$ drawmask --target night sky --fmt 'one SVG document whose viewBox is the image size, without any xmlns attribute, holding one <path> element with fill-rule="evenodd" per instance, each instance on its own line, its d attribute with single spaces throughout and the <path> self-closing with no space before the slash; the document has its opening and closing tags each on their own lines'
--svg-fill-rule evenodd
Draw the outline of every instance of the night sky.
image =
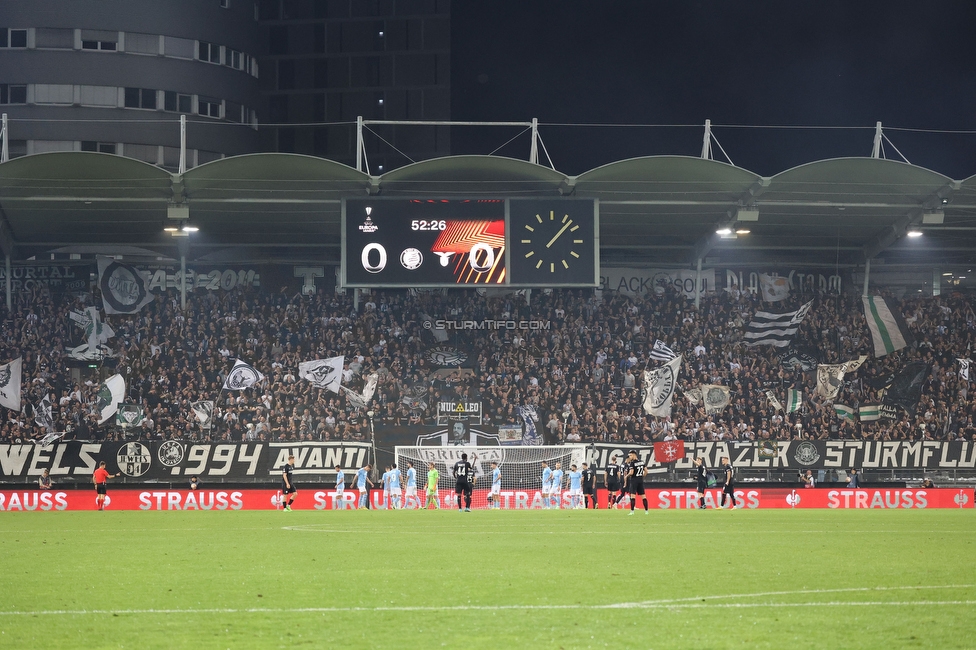
<svg viewBox="0 0 976 650">
<path fill-rule="evenodd" d="M 882 121 L 891 140 L 912 163 L 961 179 L 976 174 L 976 134 L 927 134 L 889 130 L 893 127 L 976 131 L 976 2 L 870 0 L 663 2 L 653 1 L 455 0 L 452 4 L 452 119 L 486 121 L 539 119 L 541 123 L 687 125 L 694 127 L 634 128 L 541 126 L 540 131 L 557 170 L 574 175 L 608 162 L 636 156 L 668 154 L 700 155 L 704 120 L 709 117 L 714 125 L 771 125 L 864 127 L 850 130 L 823 130 L 715 128 L 715 135 L 736 165 L 767 176 L 818 158 L 870 155 L 876 120 Z M 454 153 L 489 153 L 520 130 L 453 128 Z M 529 137 L 524 135 L 499 153 L 525 159 L 528 155 Z M 888 146 L 888 158 L 898 157 Z"/>
</svg>

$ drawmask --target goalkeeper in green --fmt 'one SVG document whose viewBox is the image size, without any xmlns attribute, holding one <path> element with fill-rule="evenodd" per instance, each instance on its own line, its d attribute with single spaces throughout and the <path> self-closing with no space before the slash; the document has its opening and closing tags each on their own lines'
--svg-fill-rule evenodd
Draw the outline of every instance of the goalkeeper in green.
<svg viewBox="0 0 976 650">
<path fill-rule="evenodd" d="M 432 461 L 429 465 L 427 476 L 426 501 L 426 508 L 431 509 L 432 505 L 435 509 L 439 509 L 439 502 L 437 485 L 439 480 L 439 472 Z"/>
</svg>

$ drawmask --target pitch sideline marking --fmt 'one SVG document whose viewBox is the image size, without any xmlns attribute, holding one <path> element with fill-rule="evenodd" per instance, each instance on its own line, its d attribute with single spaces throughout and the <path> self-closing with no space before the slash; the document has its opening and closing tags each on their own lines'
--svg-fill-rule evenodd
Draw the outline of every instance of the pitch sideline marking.
<svg viewBox="0 0 976 650">
<path fill-rule="evenodd" d="M 930 589 L 949 589 L 968 588 L 976 586 L 972 584 L 961 585 L 872 587 L 801 590 L 682 598 L 666 600 L 590 605 L 579 604 L 525 605 L 482 605 L 346 607 L 266 608 L 212 608 L 152 609 L 0 611 L 0 616 L 50 616 L 168 614 L 253 614 L 401 612 L 544 610 L 665 609 L 724 609 L 774 607 L 900 606 L 976 606 L 976 600 L 908 601 L 832 601 L 789 603 L 762 602 L 758 603 L 711 603 L 687 602 L 723 598 L 747 598 L 774 595 L 824 594 L 828 593 Z"/>
</svg>

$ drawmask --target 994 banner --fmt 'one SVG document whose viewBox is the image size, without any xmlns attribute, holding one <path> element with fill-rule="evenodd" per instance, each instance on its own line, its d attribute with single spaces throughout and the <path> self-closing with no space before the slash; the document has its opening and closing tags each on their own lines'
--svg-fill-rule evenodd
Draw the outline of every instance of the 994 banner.
<svg viewBox="0 0 976 650">
<path fill-rule="evenodd" d="M 593 200 L 557 199 L 416 199 L 373 198 L 344 200 L 342 215 L 342 285 L 346 287 L 439 287 L 462 286 L 595 286 L 598 282 L 598 266 L 596 206 Z"/>
</svg>

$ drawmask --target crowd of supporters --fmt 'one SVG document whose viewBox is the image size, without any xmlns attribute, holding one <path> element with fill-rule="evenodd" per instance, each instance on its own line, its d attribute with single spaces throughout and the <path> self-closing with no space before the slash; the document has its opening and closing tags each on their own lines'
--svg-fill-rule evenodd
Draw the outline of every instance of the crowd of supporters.
<svg viewBox="0 0 976 650">
<path fill-rule="evenodd" d="M 369 373 L 379 374 L 371 408 L 374 426 L 433 424 L 435 403 L 444 400 L 482 401 L 485 425 L 522 424 L 519 407 L 534 406 L 538 428 L 549 444 L 577 440 L 646 443 L 671 437 L 693 440 L 819 439 L 976 439 L 976 399 L 959 373 L 958 358 L 970 358 L 976 317 L 964 295 L 896 299 L 918 344 L 876 359 L 858 294 L 805 294 L 771 306 L 748 291 L 703 295 L 699 310 L 686 297 L 671 293 L 630 296 L 586 290 L 538 290 L 492 297 L 472 290 L 375 292 L 362 296 L 356 311 L 352 295 L 322 291 L 312 296 L 251 288 L 228 292 L 196 291 L 181 311 L 176 292 L 163 293 L 137 314 L 102 316 L 116 333 L 106 344 L 115 356 L 93 363 L 74 362 L 64 354 L 79 338 L 68 312 L 101 303 L 97 294 L 51 294 L 42 289 L 15 297 L 13 309 L 0 323 L 4 354 L 0 364 L 22 356 L 24 409 L 0 413 L 0 442 L 36 440 L 46 432 L 34 422 L 33 411 L 47 394 L 53 403 L 54 429 L 69 439 L 116 439 L 137 435 L 147 439 L 300 440 L 361 440 L 370 437 L 366 409 L 356 409 L 343 395 L 316 388 L 297 376 L 300 361 L 345 355 L 344 385 L 360 391 Z M 812 298 L 814 302 L 794 341 L 827 364 L 869 355 L 867 363 L 846 378 L 837 400 L 849 406 L 880 401 L 886 378 L 915 359 L 932 365 L 916 414 L 900 413 L 899 419 L 866 422 L 838 417 L 831 404 L 815 395 L 816 373 L 782 363 L 779 348 L 744 346 L 741 330 L 758 308 L 785 312 Z M 658 338 L 684 357 L 670 419 L 646 416 L 642 407 L 642 370 L 657 365 L 648 354 Z M 121 431 L 111 420 L 99 426 L 95 397 L 101 380 L 118 371 L 126 380 L 128 403 L 143 405 L 147 417 L 138 431 Z M 541 329 L 482 329 L 447 332 L 448 341 L 436 342 L 429 319 L 542 321 Z M 732 401 L 720 414 L 708 415 L 684 393 L 703 384 L 728 385 Z M 238 357 L 251 364 L 267 378 L 259 386 L 243 391 L 222 391 L 223 379 Z M 803 409 L 789 414 L 775 408 L 765 394 L 770 390 L 783 402 L 788 388 L 803 390 Z M 437 346 L 455 348 L 468 359 L 457 367 L 441 367 L 429 354 Z M 201 400 L 215 401 L 213 426 L 203 430 L 189 404 Z"/>
</svg>

